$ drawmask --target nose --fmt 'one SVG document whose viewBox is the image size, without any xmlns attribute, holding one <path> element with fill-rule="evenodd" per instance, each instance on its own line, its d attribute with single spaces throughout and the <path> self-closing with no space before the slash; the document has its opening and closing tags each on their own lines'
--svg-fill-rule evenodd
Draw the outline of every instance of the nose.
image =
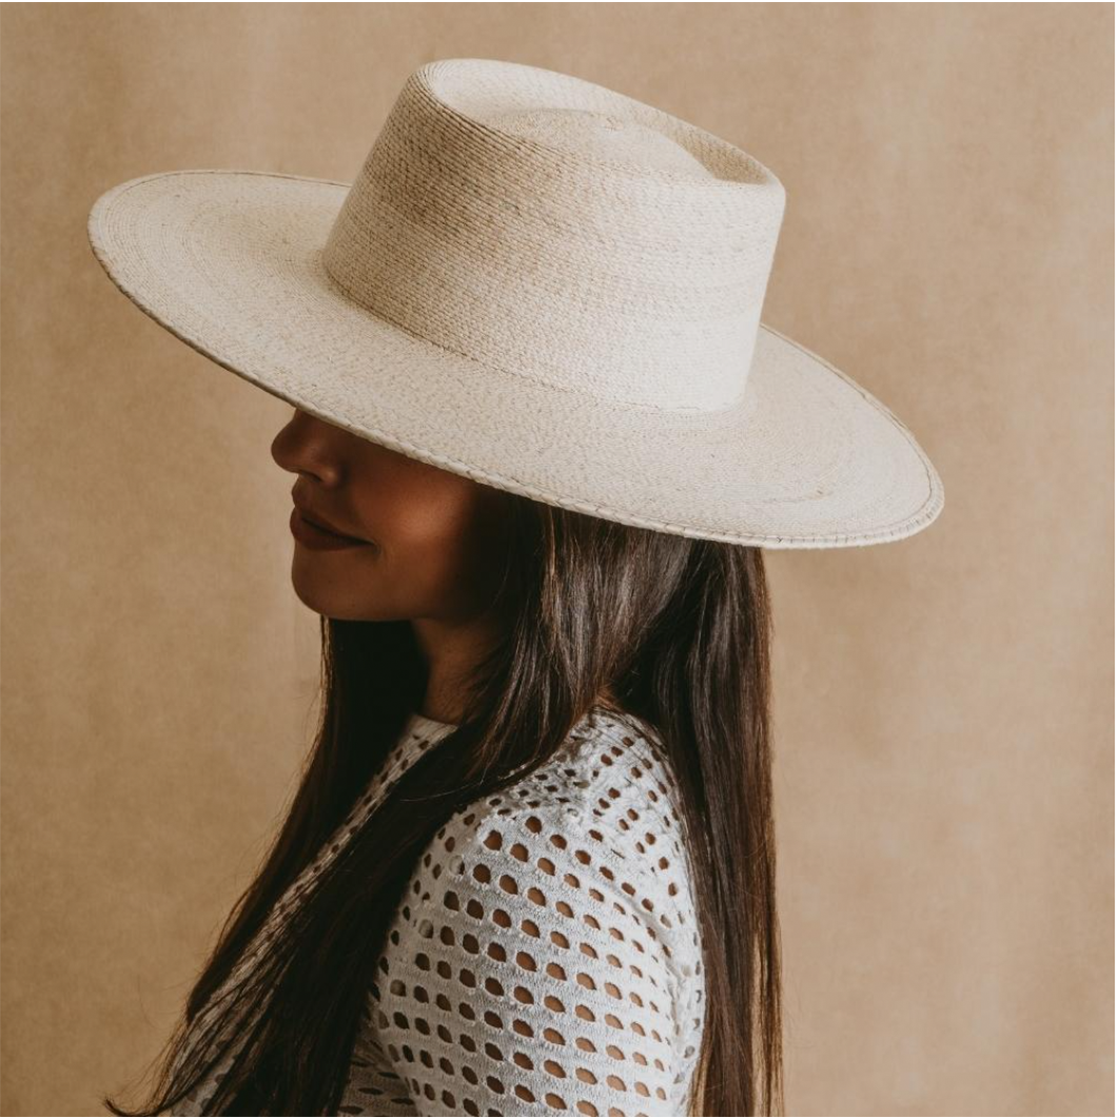
<svg viewBox="0 0 1117 1117">
<path fill-rule="evenodd" d="M 293 416 L 276 435 L 271 444 L 271 456 L 278 466 L 288 472 L 312 477 L 321 484 L 330 485 L 336 483 L 341 474 L 341 464 L 331 437 L 331 425 L 296 407 Z"/>
</svg>

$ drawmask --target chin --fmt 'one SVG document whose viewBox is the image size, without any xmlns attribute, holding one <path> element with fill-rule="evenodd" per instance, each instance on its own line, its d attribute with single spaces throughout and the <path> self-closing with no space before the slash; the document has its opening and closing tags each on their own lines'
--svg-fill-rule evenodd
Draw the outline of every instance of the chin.
<svg viewBox="0 0 1117 1117">
<path fill-rule="evenodd" d="M 309 572 L 297 561 L 293 564 L 292 586 L 297 597 L 311 611 L 330 619 L 356 621 L 378 621 L 395 618 L 386 617 L 367 601 L 356 600 L 346 592 L 345 580 Z"/>
<path fill-rule="evenodd" d="M 351 614 L 353 603 L 345 601 L 345 595 L 339 591 L 338 581 L 313 575 L 300 568 L 300 564 L 296 560 L 292 574 L 292 586 L 297 597 L 308 609 L 325 617 L 335 619 L 361 619 Z"/>
</svg>

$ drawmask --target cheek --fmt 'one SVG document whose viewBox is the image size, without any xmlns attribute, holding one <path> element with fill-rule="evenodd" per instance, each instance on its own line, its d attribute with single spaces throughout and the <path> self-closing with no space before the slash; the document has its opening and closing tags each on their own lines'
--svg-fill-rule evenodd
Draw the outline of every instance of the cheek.
<svg viewBox="0 0 1117 1117">
<path fill-rule="evenodd" d="M 441 493 L 412 500 L 398 510 L 385 525 L 383 549 L 388 571 L 396 585 L 423 608 L 452 611 L 467 607 L 478 591 L 477 580 L 488 564 L 485 554 L 486 530 L 468 493 Z"/>
<path fill-rule="evenodd" d="M 426 566 L 443 562 L 453 562 L 465 545 L 470 529 L 470 509 L 464 493 L 454 485 L 412 484 L 398 489 L 390 507 L 386 508 L 381 518 L 385 536 L 385 546 L 404 562 L 417 561 Z"/>
</svg>

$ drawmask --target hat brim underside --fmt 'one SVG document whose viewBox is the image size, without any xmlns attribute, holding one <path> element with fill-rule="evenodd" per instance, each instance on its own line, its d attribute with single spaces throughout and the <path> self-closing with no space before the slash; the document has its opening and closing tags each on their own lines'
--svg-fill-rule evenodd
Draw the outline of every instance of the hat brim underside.
<svg viewBox="0 0 1117 1117">
<path fill-rule="evenodd" d="M 742 404 L 721 412 L 663 412 L 600 402 L 486 366 L 436 346 L 369 312 L 340 290 L 322 267 L 322 249 L 350 185 L 333 181 L 248 171 L 201 170 L 160 173 L 123 182 L 96 199 L 87 228 L 94 253 L 115 284 L 150 317 L 212 361 L 285 401 L 344 429 L 440 468 L 546 503 L 653 530 L 774 549 L 848 547 L 900 540 L 927 527 L 943 508 L 943 486 L 931 462 L 906 427 L 879 401 L 830 363 L 765 325 L 760 329 Z"/>
</svg>

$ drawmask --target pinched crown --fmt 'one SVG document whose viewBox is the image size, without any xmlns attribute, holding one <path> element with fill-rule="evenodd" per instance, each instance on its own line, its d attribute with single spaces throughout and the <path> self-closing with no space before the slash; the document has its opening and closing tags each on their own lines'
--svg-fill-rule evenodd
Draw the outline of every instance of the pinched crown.
<svg viewBox="0 0 1117 1117">
<path fill-rule="evenodd" d="M 418 337 L 487 366 L 604 401 L 662 409 L 718 410 L 739 402 L 744 392 L 784 208 L 784 188 L 769 170 L 734 145 L 657 109 L 582 79 L 515 63 L 462 59 L 429 63 L 410 75 L 337 215 L 322 256 L 327 272 L 351 299 Z"/>
</svg>

